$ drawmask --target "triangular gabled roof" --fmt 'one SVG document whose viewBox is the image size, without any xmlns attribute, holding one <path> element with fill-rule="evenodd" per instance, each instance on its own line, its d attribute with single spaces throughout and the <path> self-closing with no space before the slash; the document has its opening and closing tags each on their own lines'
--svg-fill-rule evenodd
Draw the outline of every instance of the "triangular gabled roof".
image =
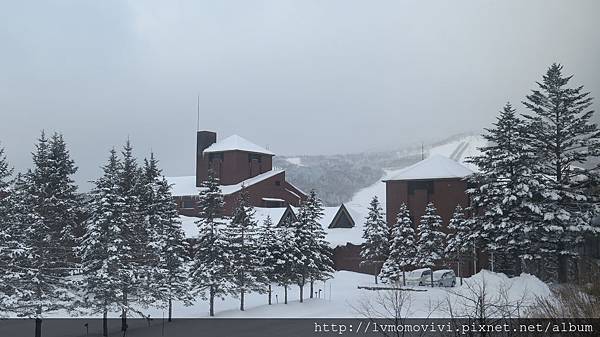
<svg viewBox="0 0 600 337">
<path fill-rule="evenodd" d="M 451 159 L 441 155 L 433 155 L 400 171 L 395 176 L 385 181 L 410 180 L 438 179 L 453 178 L 463 178 L 473 174 L 472 170 L 457 162 Z"/>
<path fill-rule="evenodd" d="M 213 144 L 207 148 L 202 152 L 207 153 L 230 151 L 241 151 L 271 155 L 275 155 L 274 153 L 258 145 L 251 142 L 240 136 L 236 135 L 232 135 Z"/>
<path fill-rule="evenodd" d="M 328 227 L 329 228 L 352 228 L 355 226 L 355 222 L 352 216 L 346 208 L 344 204 L 343 205 L 342 203 L 337 212 Z M 339 222 L 343 219 L 341 218 L 345 218 L 346 222 Z M 349 225 L 351 226 L 346 226 Z"/>
</svg>

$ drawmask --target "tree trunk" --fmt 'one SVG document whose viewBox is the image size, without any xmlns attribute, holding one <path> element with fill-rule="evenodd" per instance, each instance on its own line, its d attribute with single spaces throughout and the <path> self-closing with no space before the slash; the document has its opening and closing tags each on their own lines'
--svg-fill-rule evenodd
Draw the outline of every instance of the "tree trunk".
<svg viewBox="0 0 600 337">
<path fill-rule="evenodd" d="M 244 311 L 244 299 L 245 291 L 243 290 L 241 290 L 240 295 L 240 310 L 243 311 Z"/>
<path fill-rule="evenodd" d="M 172 300 L 173 299 L 169 298 L 168 305 L 168 322 L 171 322 L 172 320 Z"/>
<path fill-rule="evenodd" d="M 106 305 L 103 312 L 103 336 L 106 337 L 108 336 L 108 318 L 107 320 L 108 311 Z"/>
<path fill-rule="evenodd" d="M 402 271 L 403 282 L 403 286 L 406 286 L 406 282 L 405 273 L 404 267 Z"/>
<path fill-rule="evenodd" d="M 123 294 L 123 303 L 124 307 L 122 309 L 122 322 L 121 331 L 127 331 L 127 308 L 126 310 L 127 304 L 127 294 L 125 291 Z"/>
<path fill-rule="evenodd" d="M 210 287 L 209 294 L 209 316 L 214 316 L 214 301 L 215 293 L 214 286 L 211 285 Z"/>
<path fill-rule="evenodd" d="M 272 305 L 272 287 L 270 283 L 268 286 L 268 305 Z"/>
<path fill-rule="evenodd" d="M 299 291 L 300 299 L 300 303 L 303 303 L 303 285 L 299 285 Z"/>
<path fill-rule="evenodd" d="M 378 278 L 376 272 L 374 275 L 375 280 L 375 284 L 378 284 Z"/>
<path fill-rule="evenodd" d="M 558 279 L 559 283 L 567 283 L 568 281 L 568 274 L 569 270 L 568 266 L 569 262 L 568 256 L 564 255 L 559 255 L 558 260 Z"/>
<path fill-rule="evenodd" d="M 35 329 L 35 337 L 41 337 L 42 321 L 41 315 L 42 311 L 42 310 L 41 306 L 38 306 L 36 310 Z"/>
<path fill-rule="evenodd" d="M 311 299 L 314 298 L 314 280 L 311 279 L 310 284 L 310 297 Z"/>
<path fill-rule="evenodd" d="M 434 287 L 433 271 L 433 269 L 432 267 L 431 274 L 431 287 Z"/>
<path fill-rule="evenodd" d="M 288 304 L 288 287 L 286 284 L 284 287 L 284 304 Z"/>
</svg>

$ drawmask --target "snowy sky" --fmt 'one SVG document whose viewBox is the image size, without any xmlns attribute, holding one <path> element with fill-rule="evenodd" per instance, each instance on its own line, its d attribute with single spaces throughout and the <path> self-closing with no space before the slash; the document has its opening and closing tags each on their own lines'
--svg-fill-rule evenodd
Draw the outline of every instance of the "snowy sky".
<svg viewBox="0 0 600 337">
<path fill-rule="evenodd" d="M 0 8 L 0 141 L 17 171 L 30 167 L 30 152 L 41 129 L 62 131 L 80 168 L 77 178 L 80 182 L 95 178 L 111 147 L 131 138 L 140 156 L 154 150 L 168 175 L 188 175 L 194 173 L 196 100 L 200 94 L 201 128 L 218 131 L 220 138 L 236 133 L 280 154 L 326 154 L 391 149 L 405 143 L 417 143 L 487 126 L 507 99 L 517 104 L 552 62 L 557 61 L 595 96 L 600 98 L 600 1 L 481 1 L 361 1 L 357 0 L 187 1 L 99 1 L 64 0 L 58 1 L 3 1 Z"/>
</svg>

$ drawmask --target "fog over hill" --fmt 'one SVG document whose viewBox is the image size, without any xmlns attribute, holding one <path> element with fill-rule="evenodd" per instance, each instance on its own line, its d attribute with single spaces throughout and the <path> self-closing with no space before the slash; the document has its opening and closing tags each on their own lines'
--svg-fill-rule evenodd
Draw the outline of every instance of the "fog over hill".
<svg viewBox="0 0 600 337">
<path fill-rule="evenodd" d="M 441 147 L 447 144 L 453 149 L 452 143 L 474 135 L 470 133 L 462 133 L 428 144 L 407 146 L 391 151 L 367 152 L 350 154 L 322 155 L 278 156 L 274 157 L 274 166 L 286 170 L 286 178 L 302 190 L 307 191 L 313 189 L 317 190 L 324 203 L 329 206 L 335 206 L 349 201 L 356 192 L 373 184 L 384 177 L 386 170 L 396 170 L 410 165 L 420 160 L 423 156 L 427 156 L 432 149 Z M 449 157 L 455 150 L 449 149 Z M 460 146 L 456 146 L 456 150 L 460 150 Z"/>
</svg>

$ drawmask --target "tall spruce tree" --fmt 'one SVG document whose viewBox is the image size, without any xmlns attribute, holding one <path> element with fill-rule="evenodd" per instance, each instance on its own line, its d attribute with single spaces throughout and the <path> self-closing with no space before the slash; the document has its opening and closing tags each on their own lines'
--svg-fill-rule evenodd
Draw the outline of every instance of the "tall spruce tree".
<svg viewBox="0 0 600 337">
<path fill-rule="evenodd" d="M 288 304 L 288 287 L 296 281 L 298 276 L 297 272 L 302 265 L 303 260 L 298 260 L 303 257 L 302 247 L 298 245 L 295 235 L 297 229 L 289 224 L 289 226 L 284 226 L 276 228 L 277 239 L 272 251 L 272 258 L 274 261 L 272 273 L 276 283 L 284 288 L 284 304 Z"/>
<path fill-rule="evenodd" d="M 43 132 L 33 154 L 34 167 L 18 179 L 12 192 L 16 212 L 13 219 L 18 231 L 23 234 L 19 239 L 23 250 L 20 254 L 16 254 L 10 262 L 12 270 L 16 270 L 20 276 L 13 285 L 18 290 L 14 299 L 14 310 L 21 316 L 36 317 L 36 337 L 41 335 L 42 318 L 47 312 L 71 306 L 73 282 L 70 276 L 75 266 L 71 243 L 71 221 L 78 208 L 78 202 L 75 196 L 75 188 L 70 177 L 76 171 L 60 136 L 56 135 L 49 141 Z"/>
<path fill-rule="evenodd" d="M 537 230 L 541 233 L 539 238 L 545 245 L 541 254 L 548 258 L 558 256 L 558 281 L 567 282 L 569 261 L 571 257 L 578 255 L 578 247 L 587 233 L 598 234 L 600 229 L 590 221 L 597 208 L 597 202 L 594 196 L 588 192 L 590 182 L 597 181 L 598 171 L 584 168 L 583 164 L 589 159 L 600 154 L 600 133 L 596 124 L 592 123 L 593 110 L 590 109 L 592 98 L 588 92 L 584 92 L 583 86 L 573 87 L 567 86 L 572 77 L 562 75 L 563 66 L 555 63 L 551 66 L 538 84 L 538 90 L 533 90 L 523 103 L 531 112 L 523 117 L 527 118 L 528 140 L 539 164 L 536 168 L 543 178 L 541 194 L 542 198 L 538 204 L 542 214 L 542 227 Z"/>
<path fill-rule="evenodd" d="M 377 273 L 382 267 L 389 255 L 390 239 L 390 233 L 389 228 L 386 224 L 378 198 L 375 195 L 370 202 L 369 211 L 366 219 L 364 231 L 362 236 L 365 240 L 361 248 L 361 265 L 368 266 L 375 268 L 375 283 L 379 282 L 378 281 Z"/>
<path fill-rule="evenodd" d="M 438 262 L 442 260 L 444 255 L 445 239 L 446 235 L 442 230 L 442 220 L 432 202 L 426 206 L 425 212 L 420 220 L 418 229 L 417 252 L 417 262 L 419 266 L 433 268 Z M 431 286 L 433 286 L 433 273 L 431 279 Z"/>
<path fill-rule="evenodd" d="M 168 308 L 168 321 L 172 321 L 173 300 L 182 300 L 189 303 L 191 299 L 188 292 L 189 288 L 187 264 L 189 259 L 188 254 L 188 247 L 173 197 L 171 193 L 171 187 L 163 176 L 155 156 L 151 153 L 150 158 L 144 160 L 144 165 L 142 177 L 140 181 L 142 185 L 142 206 L 150 239 L 149 253 L 153 257 L 149 266 L 151 274 L 152 283 L 150 287 L 154 298 L 165 303 Z"/>
<path fill-rule="evenodd" d="M 103 337 L 108 335 L 107 317 L 109 311 L 122 310 L 128 306 L 124 292 L 130 285 L 130 280 L 134 279 L 135 271 L 131 261 L 135 258 L 127 234 L 130 230 L 125 214 L 125 200 L 121 193 L 120 181 L 121 177 L 122 164 L 113 148 L 110 153 L 108 161 L 103 167 L 103 176 L 93 182 L 95 186 L 91 192 L 89 205 L 91 217 L 86 224 L 86 230 L 80 246 L 80 252 L 82 263 L 82 285 L 86 306 L 94 313 L 103 313 Z"/>
<path fill-rule="evenodd" d="M 201 183 L 197 205 L 199 218 L 196 222 L 199 233 L 196 243 L 193 248 L 193 258 L 191 266 L 191 281 L 194 292 L 209 300 L 209 315 L 214 317 L 214 302 L 215 298 L 231 294 L 233 290 L 230 282 L 232 257 L 228 251 L 229 243 L 226 233 L 225 226 L 222 220 L 222 214 L 224 203 L 218 180 L 213 171 L 209 170 L 207 179 Z"/>
<path fill-rule="evenodd" d="M 458 277 L 462 275 L 461 270 L 463 258 L 471 252 L 473 247 L 474 231 L 472 228 L 473 221 L 469 221 L 465 216 L 463 208 L 459 205 L 457 205 L 449 222 L 448 227 L 449 233 L 447 237 L 447 245 L 445 249 L 445 253 L 448 258 L 456 261 L 458 268 Z"/>
<path fill-rule="evenodd" d="M 405 278 L 406 269 L 411 266 L 415 265 L 415 258 L 417 254 L 417 248 L 415 240 L 415 232 L 408 207 L 403 203 L 399 209 L 396 222 L 393 226 L 391 232 L 391 244 L 390 253 L 381 270 L 380 277 L 386 281 L 398 282 L 401 278 L 403 285 L 406 285 Z"/>
<path fill-rule="evenodd" d="M 19 251 L 19 242 L 18 238 L 14 232 L 12 199 L 9 196 L 9 191 L 12 181 L 12 169 L 9 165 L 4 152 L 4 148 L 0 147 L 0 311 L 4 312 L 8 312 L 11 299 L 15 289 L 11 286 L 13 278 L 18 276 L 15 271 L 11 271 L 10 264 L 14 254 Z"/>
<path fill-rule="evenodd" d="M 249 203 L 249 195 L 247 190 L 243 185 L 236 206 L 234 210 L 230 224 L 227 228 L 226 234 L 230 243 L 229 248 L 229 254 L 232 258 L 232 280 L 240 299 L 240 310 L 245 310 L 245 295 L 250 292 L 255 291 L 262 291 L 265 280 L 265 276 L 260 258 L 258 240 L 258 231 L 257 224 L 254 218 L 255 211 Z"/>
<path fill-rule="evenodd" d="M 278 282 L 278 276 L 276 273 L 275 267 L 278 261 L 278 255 L 280 255 L 282 250 L 280 236 L 279 232 L 280 228 L 275 227 L 269 215 L 258 227 L 258 245 L 257 253 L 264 276 L 263 280 L 267 287 L 268 301 L 268 305 L 272 305 L 272 284 Z"/>
<path fill-rule="evenodd" d="M 479 210 L 475 219 L 479 229 L 475 236 L 476 241 L 485 240 L 488 249 L 494 256 L 494 260 L 501 260 L 500 266 L 503 271 L 514 274 L 520 274 L 521 260 L 540 259 L 539 250 L 534 248 L 537 241 L 532 237 L 536 224 L 540 222 L 538 208 L 535 201 L 538 197 L 537 192 L 540 188 L 540 176 L 535 170 L 537 164 L 533 156 L 533 151 L 526 138 L 529 131 L 523 121 L 517 116 L 514 108 L 508 102 L 501 111 L 493 128 L 487 129 L 484 137 L 488 143 L 480 149 L 481 155 L 470 158 L 470 162 L 478 166 L 479 171 L 470 178 L 475 188 L 469 190 L 473 206 Z"/>
<path fill-rule="evenodd" d="M 314 280 L 325 280 L 330 277 L 333 272 L 332 252 L 326 239 L 325 231 L 320 222 L 323 215 L 323 206 L 321 201 L 318 197 L 315 190 L 311 190 L 307 199 L 302 203 L 298 212 L 298 220 L 295 224 L 296 245 L 299 247 L 297 261 L 300 261 L 297 272 L 297 282 L 300 292 L 300 302 L 303 302 L 303 288 L 307 281 L 310 282 L 310 298 L 314 297 Z"/>
</svg>

